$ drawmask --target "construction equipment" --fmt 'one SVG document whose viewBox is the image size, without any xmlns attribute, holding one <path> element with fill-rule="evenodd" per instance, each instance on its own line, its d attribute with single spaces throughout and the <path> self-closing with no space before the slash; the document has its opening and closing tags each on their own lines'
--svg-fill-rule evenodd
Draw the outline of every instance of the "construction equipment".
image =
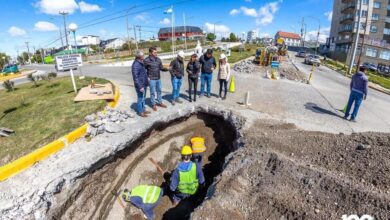
<svg viewBox="0 0 390 220">
<path fill-rule="evenodd" d="M 163 177 L 165 172 L 161 167 L 160 167 L 155 159 L 150 157 L 151 158 L 148 158 L 157 169 L 160 173 Z"/>
<path fill-rule="evenodd" d="M 278 38 L 275 45 L 278 49 L 278 55 L 281 56 L 286 56 L 287 52 L 287 45 L 285 44 L 285 40 L 282 38 Z"/>
</svg>

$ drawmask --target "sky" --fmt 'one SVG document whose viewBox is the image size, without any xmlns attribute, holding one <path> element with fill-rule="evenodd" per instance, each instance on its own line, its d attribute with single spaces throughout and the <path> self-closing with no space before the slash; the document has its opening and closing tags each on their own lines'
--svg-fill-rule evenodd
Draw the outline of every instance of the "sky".
<svg viewBox="0 0 390 220">
<path fill-rule="evenodd" d="M 122 38 L 127 37 L 126 18 L 130 27 L 137 26 L 141 26 L 141 34 L 137 28 L 137 38 L 140 34 L 142 39 L 147 39 L 153 36 L 157 37 L 159 27 L 171 27 L 171 15 L 162 13 L 172 5 L 175 17 L 175 25 L 183 25 L 185 16 L 187 25 L 199 26 L 208 32 L 214 32 L 214 25 L 218 38 L 225 36 L 232 32 L 241 36 L 251 30 L 257 30 L 260 36 L 274 36 L 277 31 L 281 30 L 291 32 L 300 33 L 303 17 L 307 28 L 307 39 L 315 40 L 317 33 L 320 24 L 320 41 L 324 42 L 329 34 L 332 15 L 332 0 L 204 0 L 134 0 L 130 1 L 120 0 L 15 0 L 0 0 L 2 4 L 2 13 L 0 13 L 0 51 L 12 56 L 28 50 L 25 42 L 29 42 L 30 53 L 34 49 L 57 47 L 61 46 L 60 33 L 64 29 L 63 16 L 59 15 L 58 11 L 66 11 L 70 13 L 66 18 L 67 27 L 70 23 L 75 23 L 80 27 L 76 32 L 77 40 L 86 35 L 96 35 L 103 39 L 108 39 L 117 37 Z M 134 37 L 134 29 L 129 30 L 130 37 Z M 68 40 L 73 44 L 73 38 Z"/>
</svg>

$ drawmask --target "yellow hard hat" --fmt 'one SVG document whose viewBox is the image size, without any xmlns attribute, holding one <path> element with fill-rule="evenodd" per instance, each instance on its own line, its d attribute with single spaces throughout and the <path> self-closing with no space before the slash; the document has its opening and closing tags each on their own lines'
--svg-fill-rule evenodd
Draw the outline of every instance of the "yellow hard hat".
<svg viewBox="0 0 390 220">
<path fill-rule="evenodd" d="M 192 153 L 192 148 L 190 146 L 186 145 L 182 147 L 181 152 L 182 155 L 191 155 Z"/>
</svg>

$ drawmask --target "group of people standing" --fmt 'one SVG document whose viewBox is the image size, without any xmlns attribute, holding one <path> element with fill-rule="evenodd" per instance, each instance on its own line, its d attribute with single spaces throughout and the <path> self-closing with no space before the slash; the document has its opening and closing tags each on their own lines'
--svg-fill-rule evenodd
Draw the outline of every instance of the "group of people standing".
<svg viewBox="0 0 390 220">
<path fill-rule="evenodd" d="M 160 203 L 163 196 L 169 196 L 174 206 L 175 206 L 182 200 L 190 197 L 196 194 L 200 188 L 205 188 L 205 177 L 202 169 L 203 161 L 203 157 L 206 150 L 205 141 L 202 137 L 193 137 L 191 140 L 191 146 L 185 144 L 181 149 L 181 160 L 173 171 L 172 173 L 164 172 L 164 178 L 167 177 L 168 184 L 162 184 L 161 186 L 145 185 L 139 185 L 130 190 L 124 189 L 122 196 L 123 200 L 130 203 L 136 207 L 141 209 L 147 219 L 155 219 L 154 209 Z"/>
<path fill-rule="evenodd" d="M 168 108 L 162 101 L 162 92 L 161 71 L 165 72 L 169 71 L 171 75 L 172 90 L 171 103 L 173 105 L 184 102 L 180 98 L 181 87 L 186 73 L 188 77 L 188 88 L 189 102 L 196 102 L 198 85 L 199 78 L 200 80 L 200 93 L 199 97 L 207 96 L 209 99 L 211 96 L 211 88 L 213 73 L 217 66 L 216 60 L 213 55 L 213 49 L 208 49 L 200 58 L 195 54 L 191 55 L 190 60 L 185 67 L 185 54 L 183 51 L 179 51 L 176 58 L 170 63 L 169 68 L 164 67 L 161 60 L 157 55 L 157 50 L 155 47 L 149 48 L 149 56 L 145 59 L 143 51 L 137 51 L 135 60 L 132 66 L 132 71 L 134 83 L 137 94 L 137 112 L 142 117 L 147 117 L 151 112 L 146 110 L 145 106 L 145 102 L 147 87 L 150 87 L 150 97 L 153 111 L 157 111 L 157 107 L 164 108 Z M 230 65 L 225 54 L 221 54 L 219 58 L 218 79 L 220 87 L 219 90 L 219 97 L 224 100 L 226 99 L 228 82 L 230 78 Z"/>
</svg>

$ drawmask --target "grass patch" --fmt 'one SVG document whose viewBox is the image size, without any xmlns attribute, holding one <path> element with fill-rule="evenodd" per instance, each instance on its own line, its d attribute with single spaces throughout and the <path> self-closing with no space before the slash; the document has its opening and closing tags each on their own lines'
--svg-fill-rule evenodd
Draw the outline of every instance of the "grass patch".
<svg viewBox="0 0 390 220">
<path fill-rule="evenodd" d="M 243 47 L 240 52 L 240 46 L 235 47 L 231 48 L 231 56 L 228 57 L 228 62 L 231 64 L 235 63 L 239 61 L 255 55 L 256 49 L 260 47 L 253 44 L 246 44 L 244 49 Z M 217 60 L 217 64 L 220 54 L 223 52 L 218 51 L 214 51 L 213 55 Z"/>
<path fill-rule="evenodd" d="M 6 127 L 15 130 L 15 134 L 5 138 L 0 136 L 0 166 L 30 152 L 66 134 L 82 125 L 85 116 L 91 113 L 103 109 L 106 105 L 106 101 L 102 100 L 74 103 L 73 100 L 75 96 L 70 78 L 57 78 L 50 81 L 38 81 L 39 87 L 34 87 L 32 83 L 25 84 L 20 86 L 13 92 L 7 92 L 4 90 L 0 90 L 0 127 Z M 76 79 L 78 89 L 91 83 L 92 78 L 86 77 L 84 80 Z M 105 83 L 109 81 L 102 79 L 96 79 L 96 83 Z"/>
<path fill-rule="evenodd" d="M 390 89 L 390 80 L 389 78 L 378 75 L 371 73 L 367 73 L 369 81 L 373 82 L 374 83 L 378 84 L 383 87 L 387 89 Z"/>
</svg>

